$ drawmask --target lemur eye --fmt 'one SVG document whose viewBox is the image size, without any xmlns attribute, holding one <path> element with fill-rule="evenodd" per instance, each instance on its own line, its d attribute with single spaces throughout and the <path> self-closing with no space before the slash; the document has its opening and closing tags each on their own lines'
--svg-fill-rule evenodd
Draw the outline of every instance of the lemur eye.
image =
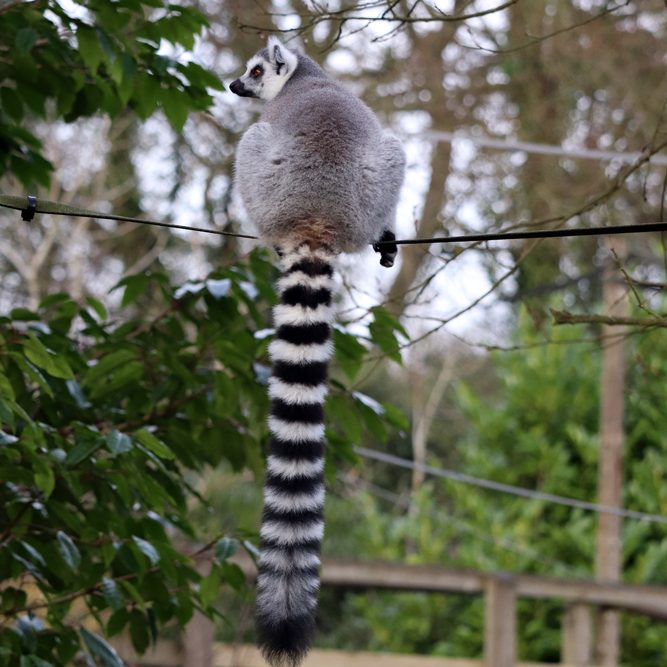
<svg viewBox="0 0 667 667">
<path fill-rule="evenodd" d="M 251 70 L 250 75 L 253 78 L 257 78 L 263 74 L 263 69 L 260 65 L 256 66 Z"/>
</svg>

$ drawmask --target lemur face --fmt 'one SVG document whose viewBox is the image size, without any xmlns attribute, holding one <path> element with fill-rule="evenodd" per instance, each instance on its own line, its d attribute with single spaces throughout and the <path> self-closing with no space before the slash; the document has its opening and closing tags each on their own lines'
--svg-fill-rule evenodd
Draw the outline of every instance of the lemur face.
<svg viewBox="0 0 667 667">
<path fill-rule="evenodd" d="M 270 37 L 267 48 L 261 50 L 247 62 L 245 73 L 230 84 L 230 91 L 242 97 L 260 98 L 267 101 L 275 98 L 294 72 L 298 62 L 296 55 L 284 47 L 276 37 Z"/>
</svg>

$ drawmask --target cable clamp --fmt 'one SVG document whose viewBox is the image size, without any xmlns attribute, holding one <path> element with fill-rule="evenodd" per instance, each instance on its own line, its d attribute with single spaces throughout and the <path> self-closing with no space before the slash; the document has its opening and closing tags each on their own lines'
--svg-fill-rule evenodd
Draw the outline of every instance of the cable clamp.
<svg viewBox="0 0 667 667">
<path fill-rule="evenodd" d="M 37 196 L 27 195 L 27 207 L 21 210 L 21 216 L 23 220 L 28 222 L 32 221 L 36 212 L 37 202 Z"/>
</svg>

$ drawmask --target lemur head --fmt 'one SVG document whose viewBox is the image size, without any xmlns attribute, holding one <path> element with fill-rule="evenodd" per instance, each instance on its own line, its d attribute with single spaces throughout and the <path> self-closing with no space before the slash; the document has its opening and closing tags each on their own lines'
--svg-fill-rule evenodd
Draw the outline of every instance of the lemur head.
<svg viewBox="0 0 667 667">
<path fill-rule="evenodd" d="M 286 48 L 276 37 L 271 36 L 268 41 L 267 47 L 262 49 L 247 62 L 245 73 L 230 84 L 230 91 L 240 96 L 259 98 L 267 101 L 275 98 L 280 92 L 294 72 L 298 63 L 298 59 L 295 53 Z"/>
</svg>

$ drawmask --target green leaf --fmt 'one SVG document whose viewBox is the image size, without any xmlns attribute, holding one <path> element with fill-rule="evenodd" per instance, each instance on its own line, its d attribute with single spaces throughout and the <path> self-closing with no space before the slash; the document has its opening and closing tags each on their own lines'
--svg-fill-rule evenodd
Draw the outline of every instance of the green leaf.
<svg viewBox="0 0 667 667">
<path fill-rule="evenodd" d="M 176 457 L 169 447 L 148 431 L 144 429 L 141 429 L 134 434 L 136 439 L 147 449 L 157 456 L 163 459 L 171 460 Z"/>
<path fill-rule="evenodd" d="M 125 286 L 125 289 L 121 303 L 121 305 L 124 307 L 136 301 L 146 290 L 151 278 L 150 274 L 148 272 L 125 277 L 114 286 L 111 291 Z"/>
<path fill-rule="evenodd" d="M 85 627 L 80 627 L 79 632 L 86 646 L 92 655 L 100 660 L 104 667 L 126 667 L 115 649 L 108 644 L 102 637 L 89 631 Z"/>
<path fill-rule="evenodd" d="M 132 599 L 141 609 L 145 609 L 145 603 L 143 598 L 135 586 L 129 581 L 124 580 L 120 582 L 122 587 L 129 595 Z"/>
<path fill-rule="evenodd" d="M 396 332 L 400 333 L 406 338 L 408 338 L 407 333 L 398 320 L 386 310 L 379 306 L 372 309 L 373 319 L 369 326 L 369 332 L 374 343 L 391 359 L 398 363 L 402 362 L 400 351 L 400 346 L 396 336 Z"/>
<path fill-rule="evenodd" d="M 23 103 L 20 97 L 14 89 L 6 87 L 2 87 L 0 90 L 0 106 L 16 121 L 20 121 L 23 117 Z"/>
<path fill-rule="evenodd" d="M 25 55 L 33 48 L 39 37 L 38 33 L 33 28 L 26 27 L 17 31 L 15 39 L 15 46 L 18 52 Z"/>
<path fill-rule="evenodd" d="M 363 437 L 363 426 L 359 416 L 358 411 L 351 400 L 347 396 L 338 394 L 331 394 L 327 399 L 326 406 L 329 416 L 331 424 L 344 432 L 347 440 L 352 444 L 360 443 Z"/>
<path fill-rule="evenodd" d="M 185 93 L 174 88 L 163 88 L 160 92 L 162 107 L 170 123 L 176 132 L 181 131 L 187 119 L 189 111 L 189 107 Z"/>
<path fill-rule="evenodd" d="M 86 459 L 98 449 L 102 446 L 102 439 L 98 440 L 90 440 L 79 442 L 73 449 L 68 452 L 64 462 L 66 466 L 71 467 L 78 464 Z"/>
<path fill-rule="evenodd" d="M 89 368 L 84 377 L 83 386 L 90 386 L 98 384 L 102 378 L 108 375 L 117 368 L 125 365 L 132 361 L 136 360 L 136 351 L 124 347 L 106 355 L 95 364 Z"/>
<path fill-rule="evenodd" d="M 130 635 L 134 648 L 139 654 L 143 654 L 149 646 L 150 641 L 149 632 L 149 624 L 146 615 L 136 609 L 131 611 L 129 625 Z"/>
<path fill-rule="evenodd" d="M 217 599 L 220 593 L 220 572 L 217 567 L 213 567 L 208 575 L 202 579 L 199 585 L 199 591 L 201 603 L 205 608 Z"/>
<path fill-rule="evenodd" d="M 82 409 L 86 409 L 91 407 L 91 403 L 87 399 L 79 383 L 74 380 L 68 380 L 66 383 L 67 389 L 70 395 L 74 400 L 77 406 Z"/>
<path fill-rule="evenodd" d="M 35 366 L 42 369 L 54 377 L 65 379 L 74 379 L 74 375 L 67 361 L 62 356 L 58 356 L 50 352 L 33 333 L 28 333 L 29 337 L 23 341 L 23 349 L 26 356 Z"/>
<path fill-rule="evenodd" d="M 120 633 L 128 622 L 130 617 L 128 611 L 124 608 L 120 608 L 110 616 L 106 628 L 106 634 L 110 637 L 114 636 Z"/>
<path fill-rule="evenodd" d="M 38 550 L 28 542 L 22 541 L 21 545 L 30 556 L 32 562 L 37 564 L 43 567 L 47 565 L 44 558 Z"/>
<path fill-rule="evenodd" d="M 388 403 L 382 403 L 387 420 L 401 431 L 408 432 L 410 427 L 409 420 L 405 413 L 395 406 Z"/>
<path fill-rule="evenodd" d="M 18 437 L 4 432 L 0 430 L 0 446 L 13 444 L 19 441 Z"/>
<path fill-rule="evenodd" d="M 24 665 L 32 667 L 55 667 L 52 663 L 39 657 L 35 655 L 22 655 L 20 665 L 24 667 Z"/>
<path fill-rule="evenodd" d="M 34 482 L 37 487 L 44 495 L 47 499 L 51 494 L 55 486 L 55 476 L 53 471 L 49 464 L 45 463 L 39 467 L 39 470 L 35 470 L 34 477 Z"/>
<path fill-rule="evenodd" d="M 146 120 L 155 110 L 159 102 L 160 84 L 155 78 L 144 73 L 139 72 L 134 80 L 133 103 L 135 111 L 140 118 Z"/>
<path fill-rule="evenodd" d="M 86 299 L 86 303 L 95 311 L 101 320 L 106 320 L 108 316 L 106 308 L 102 302 L 98 299 L 89 295 Z"/>
<path fill-rule="evenodd" d="M 117 611 L 123 608 L 124 600 L 122 593 L 114 580 L 104 577 L 102 581 L 102 589 L 106 602 L 113 611 Z"/>
<path fill-rule="evenodd" d="M 9 379 L 4 375 L 0 372 L 0 396 L 3 396 L 13 402 L 15 401 L 15 393 L 11 383 Z"/>
<path fill-rule="evenodd" d="M 234 590 L 239 591 L 243 590 L 247 584 L 245 575 L 239 566 L 235 563 L 223 562 L 221 565 L 224 582 L 231 586 Z"/>
<path fill-rule="evenodd" d="M 367 350 L 365 346 L 358 341 L 357 337 L 336 327 L 333 331 L 333 336 L 336 359 L 341 368 L 350 380 L 354 379 L 360 368 Z"/>
<path fill-rule="evenodd" d="M 240 546 L 239 540 L 227 537 L 223 537 L 215 544 L 215 554 L 218 561 L 223 561 L 229 558 L 237 551 Z"/>
<path fill-rule="evenodd" d="M 77 547 L 69 535 L 59 530 L 56 535 L 58 542 L 59 550 L 63 558 L 69 567 L 74 571 L 78 570 L 81 560 L 81 555 Z"/>
<path fill-rule="evenodd" d="M 156 565 L 160 560 L 160 556 L 158 552 L 153 545 L 149 542 L 137 536 L 132 536 L 133 541 L 144 555 L 146 556 L 152 565 Z"/>
<path fill-rule="evenodd" d="M 111 395 L 136 381 L 144 375 L 144 367 L 139 361 L 133 361 L 116 369 L 105 381 L 98 384 L 91 389 L 90 396 L 93 401 Z"/>
<path fill-rule="evenodd" d="M 106 440 L 107 446 L 112 453 L 119 455 L 127 452 L 132 449 L 132 439 L 127 435 L 122 433 L 115 429 L 107 434 Z"/>
<path fill-rule="evenodd" d="M 96 73 L 102 57 L 102 53 L 95 29 L 80 27 L 76 33 L 79 51 L 84 62 L 90 70 L 92 74 Z"/>
</svg>

